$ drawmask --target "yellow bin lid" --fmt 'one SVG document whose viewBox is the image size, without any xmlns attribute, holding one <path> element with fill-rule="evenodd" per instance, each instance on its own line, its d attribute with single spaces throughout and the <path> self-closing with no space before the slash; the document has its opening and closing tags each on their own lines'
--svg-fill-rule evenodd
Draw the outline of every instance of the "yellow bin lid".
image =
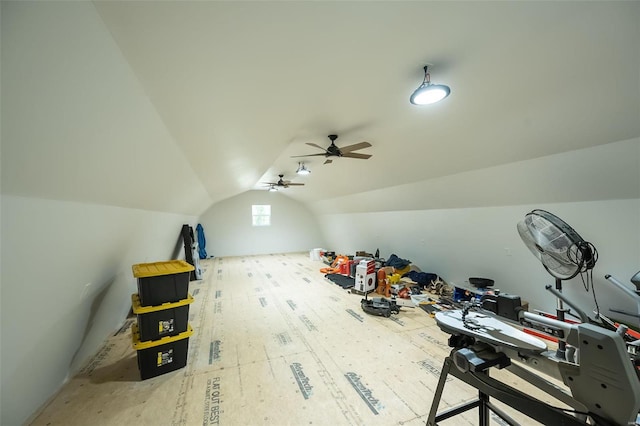
<svg viewBox="0 0 640 426">
<path fill-rule="evenodd" d="M 189 323 L 187 327 L 187 331 L 174 336 L 167 336 L 155 341 L 140 341 L 138 326 L 135 322 L 131 327 L 132 335 L 132 342 L 134 350 L 142 350 L 181 340 L 190 337 L 193 333 L 193 329 Z"/>
<path fill-rule="evenodd" d="M 151 277 L 174 274 L 193 271 L 196 268 L 183 260 L 169 260 L 171 261 L 166 261 L 150 263 L 136 264 L 132 266 L 133 275 L 137 278 L 144 278 Z"/>
<path fill-rule="evenodd" d="M 194 302 L 194 298 L 189 294 L 188 294 L 186 299 L 183 299 L 177 302 L 171 303 L 165 303 L 160 305 L 152 306 L 141 306 L 140 299 L 138 293 L 134 293 L 131 297 L 132 301 L 132 305 L 133 313 L 137 315 L 142 314 L 147 314 L 153 312 L 169 309 L 175 308 L 187 305 Z"/>
</svg>

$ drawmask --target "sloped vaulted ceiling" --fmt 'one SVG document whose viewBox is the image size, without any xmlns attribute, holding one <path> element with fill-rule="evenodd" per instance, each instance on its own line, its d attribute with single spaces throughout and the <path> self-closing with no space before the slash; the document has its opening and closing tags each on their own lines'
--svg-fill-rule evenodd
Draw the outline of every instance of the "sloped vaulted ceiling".
<svg viewBox="0 0 640 426">
<path fill-rule="evenodd" d="M 58 64 L 48 71 L 51 83 L 73 77 L 75 109 L 66 111 L 73 118 L 83 117 L 87 105 L 94 108 L 111 94 L 127 93 L 105 105 L 112 108 L 109 122 L 83 124 L 100 138 L 100 151 L 101 162 L 89 165 L 96 174 L 93 188 L 124 163 L 130 170 L 127 180 L 152 176 L 151 186 L 169 187 L 174 195 L 189 187 L 192 211 L 274 180 L 280 172 L 293 179 L 299 155 L 319 152 L 305 142 L 326 146 L 330 132 L 339 134 L 338 147 L 366 140 L 374 146 L 362 151 L 374 155 L 368 160 L 339 159 L 324 167 L 320 156 L 305 159 L 312 170 L 303 187 L 287 189 L 286 194 L 307 204 L 541 157 L 640 137 L 640 2 L 125 2 L 101 2 L 66 7 L 84 11 L 76 22 L 68 9 L 57 17 L 71 24 L 62 42 L 94 54 L 91 69 L 65 68 Z M 422 66 L 431 63 L 431 81 L 451 85 L 452 95 L 441 103 L 423 108 L 410 105 L 407 98 L 423 79 Z M 60 137 L 56 142 L 56 152 L 82 152 L 81 138 Z M 121 137 L 127 126 L 134 126 L 141 139 L 154 141 L 149 146 L 134 144 L 134 155 L 126 138 Z M 102 197 L 122 204 L 136 206 L 136 194 L 125 192 Z M 150 186 L 149 200 L 142 207 L 168 209 Z M 158 172 L 175 160 L 178 177 Z M 17 192 L 29 191 L 28 183 L 9 185 Z M 43 16 L 41 37 L 54 16 Z M 15 112 L 23 121 L 32 113 L 26 109 Z M 91 197 L 88 190 L 61 196 Z M 23 172 L 9 168 L 8 176 L 23 178 Z M 59 174 L 51 185 L 73 178 Z M 126 106 L 121 116 L 114 113 L 120 103 Z M 83 93 L 100 94 L 92 99 L 81 98 Z M 23 74 L 28 64 L 12 71 Z M 127 164 L 133 154 L 137 164 Z M 177 178 L 180 188 L 170 188 Z M 64 98 L 68 92 L 51 95 Z M 55 129 L 64 135 L 67 127 Z M 115 189 L 124 184 L 116 179 Z"/>
</svg>

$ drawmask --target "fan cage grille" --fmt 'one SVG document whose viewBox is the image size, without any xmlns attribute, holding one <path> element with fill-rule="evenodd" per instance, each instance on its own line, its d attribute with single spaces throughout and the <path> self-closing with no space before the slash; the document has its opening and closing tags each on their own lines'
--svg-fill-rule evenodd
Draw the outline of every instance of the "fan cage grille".
<svg viewBox="0 0 640 426">
<path fill-rule="evenodd" d="M 555 216 L 543 210 L 535 210 L 525 216 L 525 220 L 517 224 L 518 231 L 524 243 L 539 260 L 551 275 L 559 279 L 566 280 L 574 277 L 580 272 L 585 261 L 584 254 L 580 248 L 585 242 L 573 228 Z"/>
</svg>

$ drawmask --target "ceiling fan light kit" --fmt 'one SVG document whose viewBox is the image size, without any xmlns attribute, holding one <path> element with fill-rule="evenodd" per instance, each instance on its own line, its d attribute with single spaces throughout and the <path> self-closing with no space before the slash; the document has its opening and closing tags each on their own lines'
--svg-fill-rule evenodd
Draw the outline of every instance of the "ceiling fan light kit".
<svg viewBox="0 0 640 426">
<path fill-rule="evenodd" d="M 451 91 L 448 86 L 440 84 L 434 84 L 430 82 L 430 75 L 428 71 L 428 66 L 424 66 L 424 71 L 425 74 L 423 82 L 413 93 L 410 98 L 410 102 L 415 105 L 426 105 L 438 102 L 448 97 Z"/>
<path fill-rule="evenodd" d="M 311 173 L 311 171 L 305 166 L 304 162 L 299 162 L 299 165 L 297 170 L 296 171 L 297 174 L 302 175 L 307 175 Z"/>
</svg>

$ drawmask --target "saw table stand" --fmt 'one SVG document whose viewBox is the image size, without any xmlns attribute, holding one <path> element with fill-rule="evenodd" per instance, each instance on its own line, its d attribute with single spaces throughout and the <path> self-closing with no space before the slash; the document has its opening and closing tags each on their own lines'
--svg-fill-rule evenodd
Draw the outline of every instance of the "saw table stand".
<svg viewBox="0 0 640 426">
<path fill-rule="evenodd" d="M 488 345 L 484 346 L 475 344 L 473 348 L 455 348 L 445 359 L 426 425 L 435 426 L 437 422 L 445 420 L 472 409 L 478 408 L 478 426 L 486 426 L 490 425 L 490 411 L 510 425 L 520 425 L 490 401 L 491 396 L 544 425 L 587 425 L 586 416 L 582 414 L 575 416 L 538 400 L 508 385 L 489 376 L 489 368 L 494 367 L 500 368 L 509 367 L 510 372 L 519 375 L 508 357 L 503 353 L 497 353 Z M 471 401 L 437 414 L 445 383 L 449 374 L 459 379 L 478 390 L 478 398 Z M 610 425 L 610 422 L 597 422 L 598 425 Z"/>
</svg>

